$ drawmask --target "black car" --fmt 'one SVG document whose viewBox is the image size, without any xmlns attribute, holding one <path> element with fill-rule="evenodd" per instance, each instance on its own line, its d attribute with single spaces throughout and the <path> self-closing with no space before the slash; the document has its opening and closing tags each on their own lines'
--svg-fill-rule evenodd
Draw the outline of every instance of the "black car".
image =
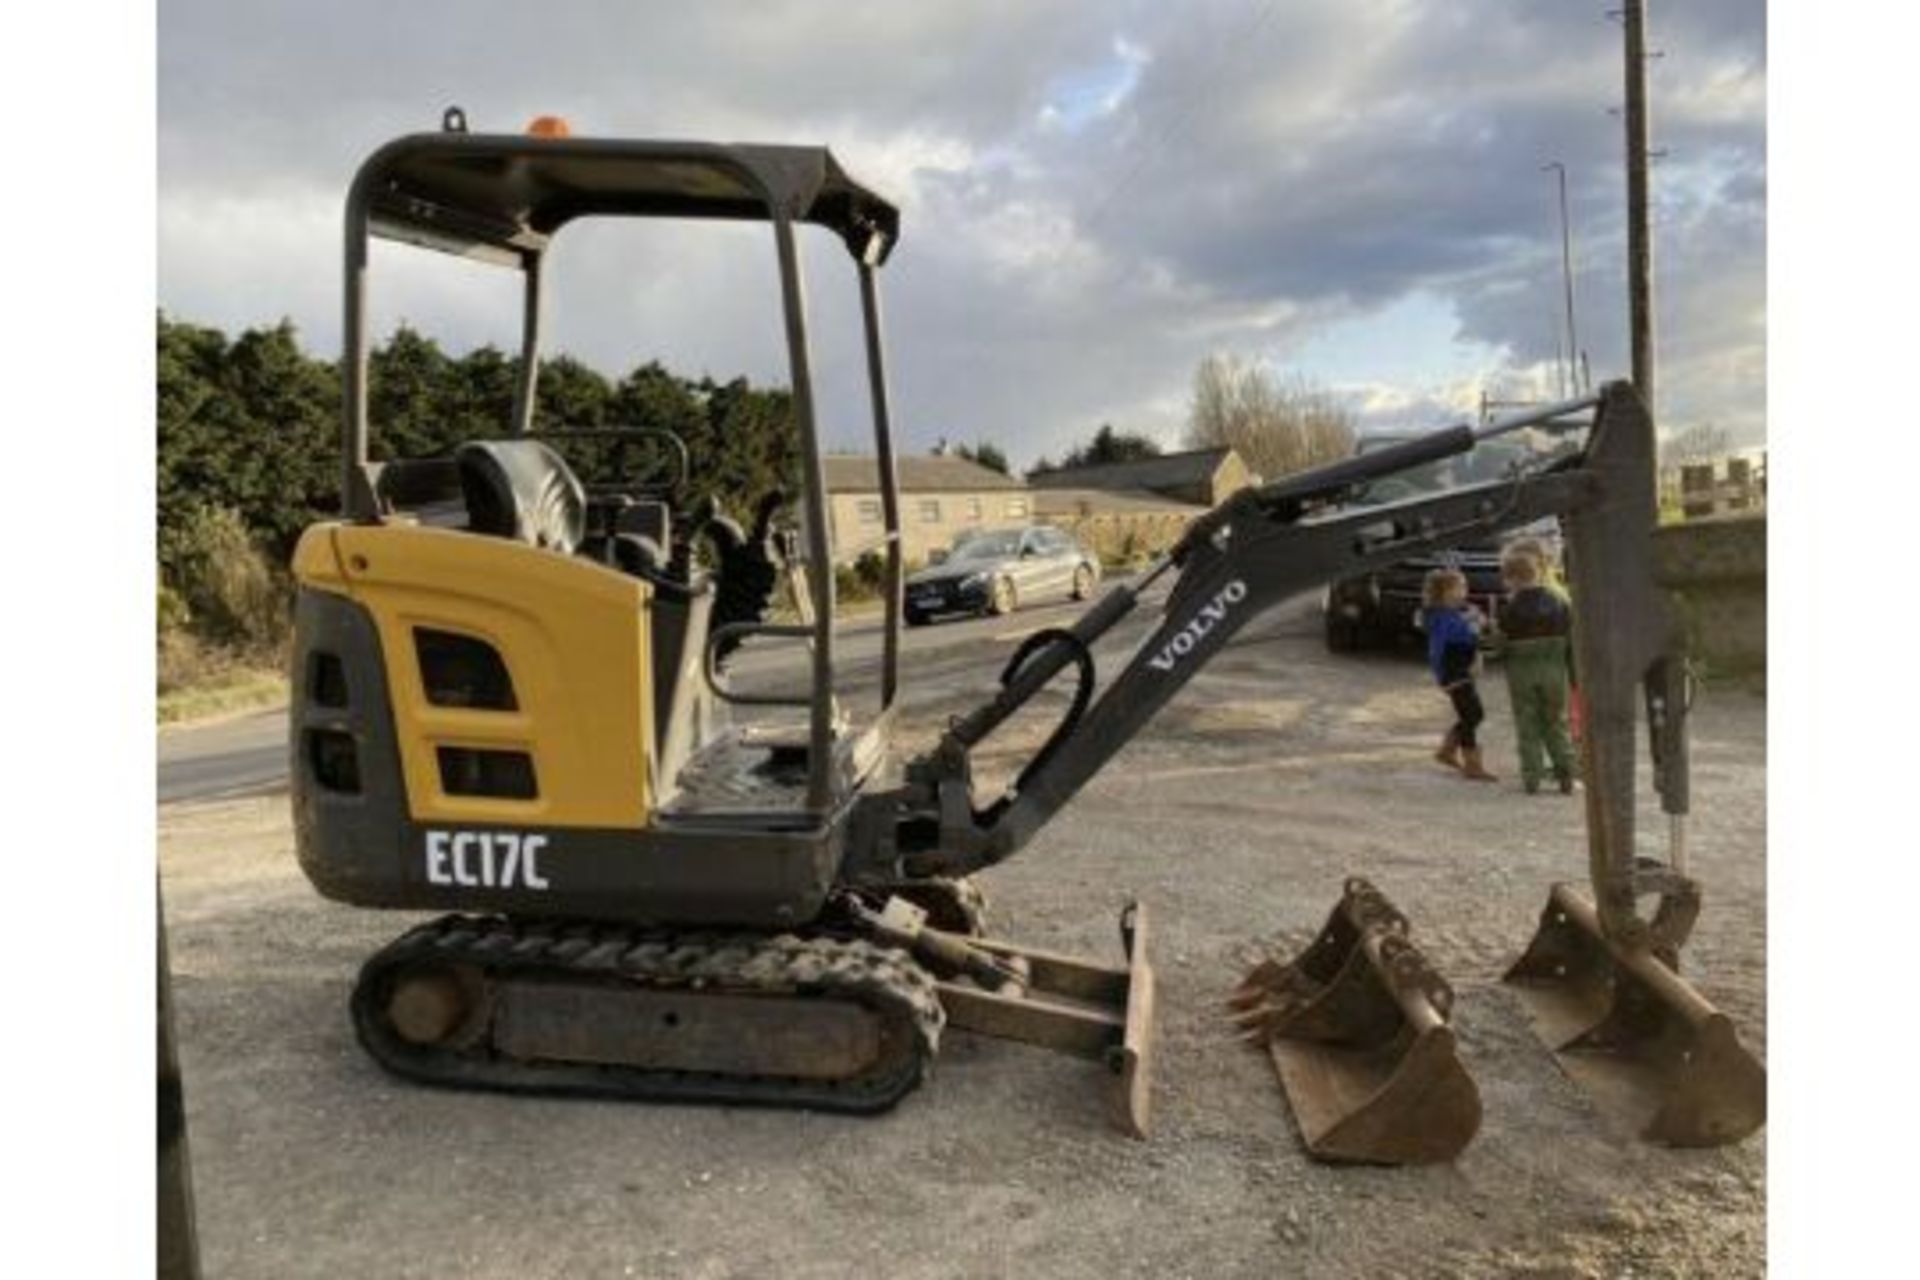
<svg viewBox="0 0 1920 1280">
<path fill-rule="evenodd" d="M 1371 572 L 1330 583 L 1324 601 L 1325 640 L 1329 651 L 1350 652 L 1375 644 L 1391 643 L 1418 633 L 1426 575 L 1435 568 L 1453 568 L 1466 576 L 1469 601 L 1491 620 L 1506 595 L 1499 568 L 1503 543 L 1521 535 L 1536 537 L 1557 553 L 1561 532 L 1552 518 L 1495 539 L 1480 539 L 1408 557 Z M 1462 485 L 1498 479 L 1540 446 L 1520 438 L 1487 441 L 1467 455 L 1415 468 L 1369 484 L 1354 501 L 1368 505 L 1384 505 Z M 1404 441 L 1407 435 L 1371 435 L 1359 439 L 1356 454 Z"/>
</svg>

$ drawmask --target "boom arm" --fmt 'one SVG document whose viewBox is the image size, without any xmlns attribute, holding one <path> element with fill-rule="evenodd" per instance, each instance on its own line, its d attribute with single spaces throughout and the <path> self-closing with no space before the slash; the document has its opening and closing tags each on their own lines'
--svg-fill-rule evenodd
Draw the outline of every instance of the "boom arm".
<svg viewBox="0 0 1920 1280">
<path fill-rule="evenodd" d="M 1477 430 L 1463 426 L 1238 493 L 1191 526 L 1185 538 L 1139 582 L 1115 587 L 1069 629 L 1039 632 L 1013 657 L 995 700 L 953 724 L 933 751 L 909 765 L 904 788 L 866 800 L 854 823 L 852 871 L 892 876 L 958 875 L 997 863 L 1018 850 L 1213 657 L 1246 622 L 1286 598 L 1336 578 L 1552 515 L 1569 516 L 1570 564 L 1577 596 L 1575 646 L 1589 726 L 1588 822 L 1591 870 L 1602 915 L 1616 936 L 1645 937 L 1633 909 L 1637 893 L 1659 892 L 1668 898 L 1654 924 L 1660 940 L 1677 949 L 1697 909 L 1698 894 L 1675 868 L 1637 867 L 1633 855 L 1634 685 L 1669 669 L 1666 609 L 1649 576 L 1649 539 L 1655 516 L 1652 422 L 1629 384 L 1613 383 L 1598 396 L 1559 404 Z M 1584 449 L 1544 470 L 1385 506 L 1330 511 L 1323 509 L 1368 480 L 1469 450 L 1481 440 L 1592 408 L 1597 411 Z M 1082 682 L 1073 707 L 1007 793 L 981 808 L 973 795 L 969 752 L 1070 665 Z M 1161 623 L 1105 691 L 1094 697 L 1091 645 L 1137 607 L 1142 592 L 1167 573 L 1176 573 Z M 1686 811 L 1685 751 L 1670 748 L 1655 756 L 1669 813 Z M 1663 697 L 1663 739 L 1677 744 L 1684 702 Z"/>
</svg>

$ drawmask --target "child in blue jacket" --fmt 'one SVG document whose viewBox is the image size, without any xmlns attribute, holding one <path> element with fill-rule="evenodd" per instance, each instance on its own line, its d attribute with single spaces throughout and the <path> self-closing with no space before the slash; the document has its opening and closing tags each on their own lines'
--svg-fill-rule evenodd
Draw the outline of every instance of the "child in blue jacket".
<svg viewBox="0 0 1920 1280">
<path fill-rule="evenodd" d="M 1423 619 L 1428 638 L 1429 663 L 1437 683 L 1448 694 L 1457 717 L 1434 757 L 1441 763 L 1459 769 L 1468 780 L 1495 781 L 1495 776 L 1485 770 L 1475 731 L 1486 715 L 1473 678 L 1478 658 L 1478 623 L 1466 612 L 1467 584 L 1464 575 L 1455 569 L 1432 570 L 1425 579 Z"/>
</svg>

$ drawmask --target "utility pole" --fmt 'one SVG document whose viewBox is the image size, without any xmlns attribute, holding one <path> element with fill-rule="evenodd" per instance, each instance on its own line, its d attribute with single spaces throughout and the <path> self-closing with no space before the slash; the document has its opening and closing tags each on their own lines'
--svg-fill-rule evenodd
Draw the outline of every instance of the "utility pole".
<svg viewBox="0 0 1920 1280">
<path fill-rule="evenodd" d="M 1646 85 L 1646 0 L 1623 0 L 1626 147 L 1631 378 L 1657 424 L 1655 390 L 1652 278 L 1652 250 L 1649 222 L 1649 132 Z"/>
<path fill-rule="evenodd" d="M 1552 170 L 1557 173 L 1560 225 L 1563 254 L 1563 268 L 1568 374 L 1573 390 L 1568 394 L 1578 394 L 1580 384 L 1578 365 L 1580 350 L 1576 333 L 1573 279 L 1571 260 L 1570 223 L 1568 209 L 1566 165 L 1557 160 L 1542 166 L 1542 171 Z"/>
</svg>

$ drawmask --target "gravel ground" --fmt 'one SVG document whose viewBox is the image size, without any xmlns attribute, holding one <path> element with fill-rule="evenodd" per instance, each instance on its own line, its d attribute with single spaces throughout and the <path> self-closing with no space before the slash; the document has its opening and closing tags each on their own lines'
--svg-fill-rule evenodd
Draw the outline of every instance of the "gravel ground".
<svg viewBox="0 0 1920 1280">
<path fill-rule="evenodd" d="M 352 1042 L 344 1005 L 357 964 L 415 917 L 342 908 L 319 899 L 296 871 L 284 794 L 163 808 L 161 846 L 205 1267 L 211 1277 L 391 1276 L 648 1277 L 1028 1276 L 1732 1276 L 1764 1273 L 1765 1131 L 1736 1148 L 1681 1153 L 1646 1147 L 1589 1104 L 1530 1036 L 1516 999 L 1493 980 L 1528 938 L 1552 879 L 1578 877 L 1585 863 L 1578 801 L 1456 780 L 1427 758 L 1447 713 L 1416 662 L 1403 657 L 1332 658 L 1320 649 L 1312 613 L 1297 606 L 1228 650 L 1020 856 L 985 876 L 997 935 L 1117 960 L 1116 914 L 1132 895 L 1150 904 L 1160 991 L 1154 1138 L 1140 1145 L 1108 1129 L 1098 1073 L 1078 1060 L 956 1033 L 945 1038 L 936 1078 L 893 1113 L 877 1119 L 467 1095 L 413 1087 L 379 1073 Z M 1453 1165 L 1399 1170 L 1321 1167 L 1305 1157 L 1267 1058 L 1231 1038 L 1221 998 L 1262 949 L 1297 950 L 1355 872 L 1371 876 L 1412 918 L 1416 937 L 1461 995 L 1454 1020 L 1486 1107 L 1480 1136 Z M 1707 690 L 1695 712 L 1694 864 L 1709 892 L 1687 970 L 1765 1057 L 1765 702 L 1747 692 Z M 905 735 L 909 750 L 988 689 L 1008 648 L 971 645 L 916 665 Z M 1487 760 L 1511 774 L 1511 727 L 1496 673 L 1488 688 Z M 1046 730 L 1043 716 L 1013 726 L 996 743 L 1003 768 Z M 1649 796 L 1642 832 L 1662 832 Z"/>
</svg>

